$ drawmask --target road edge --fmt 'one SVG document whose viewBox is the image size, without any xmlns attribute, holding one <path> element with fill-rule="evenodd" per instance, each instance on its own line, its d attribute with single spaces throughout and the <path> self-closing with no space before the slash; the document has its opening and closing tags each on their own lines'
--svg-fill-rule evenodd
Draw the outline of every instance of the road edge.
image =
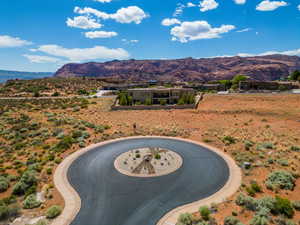
<svg viewBox="0 0 300 225">
<path fill-rule="evenodd" d="M 196 212 L 201 205 L 208 205 L 212 203 L 218 203 L 222 202 L 236 192 L 240 186 L 242 177 L 240 168 L 235 163 L 233 159 L 228 155 L 216 148 L 208 145 L 204 143 L 187 139 L 175 137 L 155 136 L 132 136 L 130 137 L 120 138 L 102 142 L 101 143 L 93 144 L 85 148 L 79 150 L 68 156 L 56 169 L 54 175 L 54 184 L 57 189 L 63 198 L 65 203 L 65 206 L 61 215 L 52 221 L 51 225 L 70 225 L 80 210 L 81 206 L 81 200 L 78 194 L 68 181 L 67 174 L 69 168 L 75 160 L 84 154 L 99 147 L 112 143 L 131 139 L 158 138 L 177 140 L 191 143 L 202 146 L 216 153 L 225 160 L 229 168 L 229 178 L 224 187 L 214 194 L 204 199 L 173 209 L 161 218 L 156 225 L 175 225 L 179 215 L 184 212 Z"/>
</svg>

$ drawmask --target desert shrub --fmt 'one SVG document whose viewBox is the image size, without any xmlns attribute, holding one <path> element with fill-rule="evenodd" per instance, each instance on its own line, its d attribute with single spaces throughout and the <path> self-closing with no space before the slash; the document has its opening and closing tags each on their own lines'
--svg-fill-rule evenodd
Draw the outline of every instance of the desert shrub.
<svg viewBox="0 0 300 225">
<path fill-rule="evenodd" d="M 194 225 L 208 225 L 212 224 L 208 221 L 207 221 L 202 220 L 198 222 Z"/>
<path fill-rule="evenodd" d="M 14 185 L 13 190 L 13 194 L 20 195 L 22 195 L 26 193 L 31 187 L 35 186 L 37 182 L 36 173 L 36 172 L 32 170 L 27 170 L 29 171 L 24 172 L 20 180 Z"/>
<path fill-rule="evenodd" d="M 269 209 L 271 212 L 274 208 L 275 202 L 275 198 L 268 196 L 266 196 L 264 197 L 255 201 L 257 201 L 257 208 L 255 209 L 259 210 L 265 208 Z"/>
<path fill-rule="evenodd" d="M 265 182 L 267 188 L 273 190 L 277 189 L 277 188 L 289 190 L 293 190 L 295 185 L 295 179 L 293 175 L 290 172 L 282 170 L 280 171 L 276 171 L 271 173 L 268 177 Z"/>
<path fill-rule="evenodd" d="M 224 225 L 242 225 L 242 224 L 239 219 L 233 216 L 229 216 L 225 218 L 224 221 Z"/>
<path fill-rule="evenodd" d="M 278 164 L 282 166 L 288 166 L 289 164 L 288 160 L 286 159 L 281 159 L 277 160 Z"/>
<path fill-rule="evenodd" d="M 246 150 L 250 150 L 251 147 L 253 147 L 254 143 L 251 141 L 246 140 L 244 143 L 245 148 Z"/>
<path fill-rule="evenodd" d="M 262 192 L 262 189 L 260 185 L 256 182 L 251 182 L 250 186 L 246 187 L 246 189 L 247 193 L 251 196 L 255 196 L 256 193 Z"/>
<path fill-rule="evenodd" d="M 160 160 L 161 159 L 161 155 L 158 153 L 156 154 L 155 155 L 155 159 Z"/>
<path fill-rule="evenodd" d="M 298 146 L 292 146 L 291 145 L 290 150 L 294 151 L 298 151 L 296 152 L 300 151 L 300 147 Z"/>
<path fill-rule="evenodd" d="M 265 225 L 269 224 L 269 220 L 268 215 L 269 211 L 265 209 L 262 209 L 258 212 L 257 212 L 251 220 L 250 223 L 250 225 Z"/>
<path fill-rule="evenodd" d="M 236 204 L 240 206 L 244 206 L 246 209 L 254 211 L 257 209 L 258 204 L 255 198 L 253 198 L 249 196 L 245 196 L 245 195 L 241 193 L 241 194 L 238 195 L 235 202 L 236 202 Z"/>
<path fill-rule="evenodd" d="M 8 179 L 2 176 L 0 176 L 0 193 L 3 192 L 5 192 L 9 187 L 9 183 Z"/>
<path fill-rule="evenodd" d="M 208 207 L 206 206 L 202 206 L 204 207 L 200 207 L 199 210 L 200 213 L 203 220 L 207 220 L 205 221 L 209 220 L 210 216 L 210 212 L 211 213 Z"/>
<path fill-rule="evenodd" d="M 3 220 L 8 219 L 14 217 L 15 217 L 19 214 L 20 210 L 20 209 L 17 205 L 7 206 L 7 205 L 3 203 L 1 204 L 0 205 L 0 220 Z"/>
<path fill-rule="evenodd" d="M 85 142 L 81 141 L 80 143 L 79 141 L 79 146 L 80 148 L 84 148 L 86 146 Z"/>
<path fill-rule="evenodd" d="M 82 135 L 82 131 L 78 130 L 79 131 L 73 131 L 72 134 L 72 138 L 76 139 L 77 138 L 81 137 Z"/>
<path fill-rule="evenodd" d="M 279 218 L 275 220 L 275 224 L 280 225 L 297 225 L 293 222 L 295 221 L 289 220 L 287 220 L 283 218 Z"/>
<path fill-rule="evenodd" d="M 258 150 L 262 150 L 273 149 L 274 147 L 275 146 L 271 143 L 267 142 L 263 143 L 258 144 L 256 149 Z"/>
<path fill-rule="evenodd" d="M 289 218 L 292 218 L 294 214 L 294 210 L 292 206 L 292 204 L 288 199 L 279 197 L 280 196 L 276 196 L 275 199 L 274 209 L 271 211 L 275 214 L 281 214 Z"/>
<path fill-rule="evenodd" d="M 223 142 L 228 145 L 236 143 L 236 139 L 234 137 L 230 136 L 227 136 L 223 137 Z"/>
<path fill-rule="evenodd" d="M 54 146 L 54 150 L 58 152 L 61 152 L 66 150 L 70 148 L 75 141 L 72 137 L 68 136 L 64 136 L 66 137 L 62 138 L 62 140 L 61 140 Z"/>
<path fill-rule="evenodd" d="M 47 175 L 51 175 L 52 173 L 52 168 L 47 168 L 46 171 Z"/>
<path fill-rule="evenodd" d="M 0 220 L 3 220 L 7 218 L 9 214 L 9 209 L 6 205 L 2 204 L 1 206 L 0 204 Z"/>
<path fill-rule="evenodd" d="M 295 210 L 300 211 L 300 201 L 294 201 L 292 204 Z"/>
<path fill-rule="evenodd" d="M 23 202 L 23 208 L 26 209 L 31 209 L 39 207 L 41 204 L 41 202 L 37 200 L 36 195 L 34 194 L 30 194 L 32 195 L 27 196 L 25 200 Z"/>
<path fill-rule="evenodd" d="M 188 213 L 183 213 L 185 214 L 181 214 L 178 219 L 178 224 L 187 225 L 192 225 L 193 221 L 192 215 Z"/>
<path fill-rule="evenodd" d="M 46 218 L 51 219 L 52 219 L 60 215 L 62 211 L 62 207 L 57 205 L 54 205 L 49 208 L 48 209 L 46 212 Z"/>
</svg>

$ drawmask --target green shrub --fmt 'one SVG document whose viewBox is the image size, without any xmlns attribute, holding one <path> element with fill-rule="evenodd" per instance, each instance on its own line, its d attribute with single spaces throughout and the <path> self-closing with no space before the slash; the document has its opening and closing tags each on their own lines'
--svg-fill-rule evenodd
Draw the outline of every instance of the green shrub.
<svg viewBox="0 0 300 225">
<path fill-rule="evenodd" d="M 41 204 L 41 202 L 37 200 L 36 195 L 34 194 L 32 194 L 27 197 L 26 198 L 23 202 L 23 208 L 26 209 L 31 209 L 39 207 Z"/>
<path fill-rule="evenodd" d="M 228 145 L 236 143 L 236 139 L 234 137 L 230 136 L 227 136 L 223 137 L 223 142 Z"/>
<path fill-rule="evenodd" d="M 255 214 L 253 218 L 251 219 L 250 224 L 251 225 L 265 225 L 269 224 L 269 220 L 267 215 L 268 213 L 268 211 L 264 209 L 262 209 L 262 210 Z"/>
<path fill-rule="evenodd" d="M 262 150 L 273 149 L 274 147 L 275 146 L 271 143 L 267 142 L 266 143 L 262 143 L 258 144 L 256 149 L 258 150 Z"/>
<path fill-rule="evenodd" d="M 156 160 L 160 160 L 161 158 L 161 156 L 158 152 L 156 155 L 155 153 L 155 158 Z"/>
<path fill-rule="evenodd" d="M 208 207 L 206 206 L 202 206 L 204 207 L 200 207 L 199 211 L 203 220 L 207 220 L 205 221 L 209 220 L 210 216 L 210 212 L 211 213 Z"/>
<path fill-rule="evenodd" d="M 288 160 L 286 159 L 281 159 L 277 160 L 278 164 L 282 166 L 288 166 L 289 164 Z"/>
<path fill-rule="evenodd" d="M 17 217 L 15 216 L 19 215 L 20 209 L 17 205 L 8 206 L 5 204 L 0 204 L 0 220 L 3 220 L 8 219 L 13 217 Z"/>
<path fill-rule="evenodd" d="M 260 210 L 261 209 L 266 208 L 271 211 L 274 209 L 275 202 L 275 198 L 268 196 L 266 196 L 264 197 L 255 201 L 257 201 L 257 206 L 256 210 Z"/>
<path fill-rule="evenodd" d="M 295 210 L 300 211 L 300 201 L 294 201 L 292 204 Z"/>
<path fill-rule="evenodd" d="M 290 220 L 287 220 L 283 218 L 279 218 L 275 220 L 276 224 L 279 225 L 296 225 L 294 221 Z"/>
<path fill-rule="evenodd" d="M 246 150 L 250 150 L 251 147 L 253 147 L 254 143 L 251 141 L 246 140 L 244 144 Z"/>
<path fill-rule="evenodd" d="M 9 183 L 8 179 L 2 176 L 0 176 L 0 193 L 3 192 L 5 192 L 9 187 Z"/>
<path fill-rule="evenodd" d="M 244 206 L 246 209 L 254 211 L 257 209 L 258 205 L 258 204 L 255 198 L 253 198 L 249 196 L 245 196 L 245 195 L 241 193 L 241 194 L 238 195 L 235 202 L 236 202 L 236 204 L 240 206 Z"/>
<path fill-rule="evenodd" d="M 290 172 L 282 170 L 280 171 L 276 171 L 271 173 L 268 177 L 265 182 L 267 188 L 273 190 L 277 189 L 277 188 L 289 190 L 293 190 L 295 185 L 295 179 L 293 175 Z"/>
<path fill-rule="evenodd" d="M 26 170 L 28 171 L 24 172 L 20 180 L 14 185 L 13 190 L 13 194 L 20 195 L 21 195 L 25 194 L 27 190 L 28 190 L 32 187 L 36 185 L 37 182 L 36 173 L 34 170 Z"/>
<path fill-rule="evenodd" d="M 292 218 L 294 214 L 294 210 L 292 206 L 292 204 L 288 199 L 279 197 L 280 196 L 276 196 L 275 199 L 274 210 L 273 208 L 272 213 L 276 214 L 280 214 L 284 215 L 289 218 Z"/>
<path fill-rule="evenodd" d="M 65 136 L 61 141 L 56 144 L 54 148 L 57 152 L 61 152 L 69 149 L 75 141 L 72 137 L 69 136 Z"/>
<path fill-rule="evenodd" d="M 145 105 L 152 105 L 152 99 L 151 98 L 147 98 L 145 101 Z"/>
<path fill-rule="evenodd" d="M 294 151 L 298 151 L 296 152 L 300 151 L 300 147 L 298 146 L 292 146 L 291 145 L 290 150 Z"/>
<path fill-rule="evenodd" d="M 160 105 L 166 105 L 167 103 L 168 102 L 164 99 L 160 99 L 160 101 L 159 99 Z"/>
<path fill-rule="evenodd" d="M 224 221 L 224 225 L 242 225 L 242 224 L 239 219 L 233 216 L 229 216 L 225 218 Z"/>
<path fill-rule="evenodd" d="M 52 219 L 60 215 L 62 211 L 62 207 L 57 205 L 54 205 L 49 208 L 48 209 L 46 213 L 46 218 L 51 219 Z"/>
<path fill-rule="evenodd" d="M 2 204 L 4 205 L 0 205 L 0 220 L 2 220 L 6 219 L 9 215 L 9 209 L 6 205 Z"/>
<path fill-rule="evenodd" d="M 188 213 L 183 213 L 185 214 L 181 214 L 178 219 L 178 223 L 180 223 L 184 225 L 192 225 L 193 221 L 192 215 Z"/>
</svg>

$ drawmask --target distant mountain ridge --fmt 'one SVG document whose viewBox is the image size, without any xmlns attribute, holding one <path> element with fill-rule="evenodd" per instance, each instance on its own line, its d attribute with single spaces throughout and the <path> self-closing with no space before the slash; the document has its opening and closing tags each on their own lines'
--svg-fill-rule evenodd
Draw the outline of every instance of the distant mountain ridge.
<svg viewBox="0 0 300 225">
<path fill-rule="evenodd" d="M 230 79 L 237 74 L 242 74 L 247 75 L 256 80 L 267 81 L 276 80 L 289 75 L 289 73 L 297 69 L 300 70 L 300 57 L 296 56 L 278 55 L 269 55 L 265 56 L 245 57 L 228 57 L 206 58 L 197 59 L 191 58 L 168 60 L 117 60 L 101 63 L 93 62 L 78 64 L 66 64 L 56 72 L 54 76 L 59 77 L 73 77 L 84 76 L 104 78 L 111 77 L 129 81 L 144 81 L 148 80 L 169 81 L 205 81 Z"/>
<path fill-rule="evenodd" d="M 53 75 L 53 73 L 47 72 L 32 72 L 14 71 L 4 70 L 0 70 L 0 83 L 3 83 L 7 81 L 7 80 L 14 79 L 25 79 L 27 80 L 32 79 L 36 79 L 40 78 L 49 77 Z"/>
</svg>

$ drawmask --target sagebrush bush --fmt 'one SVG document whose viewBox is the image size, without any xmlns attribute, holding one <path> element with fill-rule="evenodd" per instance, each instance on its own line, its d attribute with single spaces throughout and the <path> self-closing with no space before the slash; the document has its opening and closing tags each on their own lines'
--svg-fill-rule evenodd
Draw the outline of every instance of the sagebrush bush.
<svg viewBox="0 0 300 225">
<path fill-rule="evenodd" d="M 233 216 L 229 216 L 225 218 L 224 221 L 224 225 L 243 225 L 238 218 L 237 218 Z"/>
<path fill-rule="evenodd" d="M 9 187 L 9 183 L 8 179 L 2 176 L 0 176 L 0 193 L 3 192 L 5 192 Z"/>
<path fill-rule="evenodd" d="M 185 214 L 181 214 L 178 219 L 178 224 L 182 223 L 180 224 L 184 225 L 192 225 L 193 221 L 193 218 L 191 214 L 189 213 L 183 213 Z"/>
<path fill-rule="evenodd" d="M 277 188 L 289 190 L 293 190 L 295 185 L 295 179 L 293 175 L 290 172 L 282 170 L 280 171 L 276 171 L 271 173 L 268 177 L 265 182 L 267 188 L 272 190 L 276 190 Z"/>
<path fill-rule="evenodd" d="M 292 204 L 289 199 L 278 197 L 280 196 L 276 196 L 275 199 L 274 209 L 271 211 L 275 214 L 281 214 L 289 218 L 292 218 L 294 215 L 294 210 L 292 206 Z"/>
<path fill-rule="evenodd" d="M 34 194 L 32 194 L 27 197 L 26 198 L 23 202 L 23 208 L 26 209 L 31 209 L 39 207 L 41 204 L 41 202 L 37 200 L 36 195 Z"/>
<path fill-rule="evenodd" d="M 205 221 L 209 220 L 211 212 L 210 211 L 208 207 L 206 206 L 202 206 L 204 207 L 200 207 L 199 210 L 201 216 L 203 220 L 207 220 Z"/>
<path fill-rule="evenodd" d="M 57 205 L 54 205 L 49 208 L 48 209 L 46 213 L 46 218 L 51 219 L 52 219 L 60 215 L 62 211 L 62 207 Z"/>
<path fill-rule="evenodd" d="M 292 204 L 295 210 L 300 211 L 300 201 L 294 201 Z"/>
</svg>

